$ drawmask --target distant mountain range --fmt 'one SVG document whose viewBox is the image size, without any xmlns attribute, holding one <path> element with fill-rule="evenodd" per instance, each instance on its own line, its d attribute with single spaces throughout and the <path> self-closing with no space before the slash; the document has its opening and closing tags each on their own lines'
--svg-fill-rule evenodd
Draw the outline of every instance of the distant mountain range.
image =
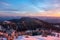
<svg viewBox="0 0 60 40">
<path fill-rule="evenodd" d="M 16 19 L 6 20 L 9 21 L 13 23 L 16 23 L 17 27 L 16 28 L 21 31 L 24 30 L 35 30 L 36 28 L 45 29 L 49 29 L 56 30 L 60 30 L 60 27 L 56 27 L 52 25 L 52 24 L 42 20 L 35 18 L 27 17 L 23 17 L 19 19 Z"/>
<path fill-rule="evenodd" d="M 34 17 L 44 21 L 51 23 L 60 23 L 60 17 Z"/>
<path fill-rule="evenodd" d="M 32 18 L 36 18 L 47 22 L 52 23 L 60 23 L 60 16 L 59 18 L 55 17 L 30 17 Z M 20 19 L 22 17 L 20 16 L 15 16 L 17 17 L 13 16 L 0 16 L 0 23 L 2 21 L 14 19 Z"/>
<path fill-rule="evenodd" d="M 12 16 L 0 16 L 0 22 L 3 21 L 14 19 L 18 19 L 22 17 L 16 16 L 18 17 Z"/>
<path fill-rule="evenodd" d="M 57 26 L 53 23 L 51 23 L 41 20 L 37 18 L 26 17 L 22 17 L 19 19 L 18 17 L 14 19 L 10 19 L 2 22 L 1 24 L 4 28 L 9 29 L 13 29 L 19 31 L 32 30 L 40 29 L 44 29 L 51 30 L 49 29 L 53 30 L 60 31 L 60 25 L 58 22 L 59 25 Z M 2 19 L 1 18 L 1 20 L 2 20 Z"/>
</svg>

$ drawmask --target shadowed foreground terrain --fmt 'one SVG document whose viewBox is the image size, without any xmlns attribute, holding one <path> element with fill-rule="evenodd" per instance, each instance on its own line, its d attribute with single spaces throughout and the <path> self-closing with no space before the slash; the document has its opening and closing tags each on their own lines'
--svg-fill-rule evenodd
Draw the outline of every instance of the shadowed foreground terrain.
<svg viewBox="0 0 60 40">
<path fill-rule="evenodd" d="M 11 20 L 6 20 L 6 21 L 0 22 L 0 31 L 1 32 L 0 35 L 2 35 L 6 37 L 9 38 L 10 35 L 13 39 L 15 35 L 16 37 L 20 35 L 30 35 L 30 36 L 41 35 L 46 37 L 47 35 L 55 36 L 56 34 L 53 33 L 60 33 L 60 24 L 59 23 L 49 23 L 42 20 L 36 18 L 31 18 L 31 17 L 23 17 L 19 19 L 11 19 Z M 57 34 L 57 37 L 59 37 L 59 34 Z M 4 34 L 4 35 L 3 34 Z M 6 36 L 5 35 L 6 35 Z"/>
</svg>

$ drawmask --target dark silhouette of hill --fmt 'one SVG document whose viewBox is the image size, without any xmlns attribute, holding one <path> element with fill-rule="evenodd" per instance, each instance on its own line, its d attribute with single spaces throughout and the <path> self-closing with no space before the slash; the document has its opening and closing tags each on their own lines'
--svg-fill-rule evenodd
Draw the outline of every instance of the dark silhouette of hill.
<svg viewBox="0 0 60 40">
<path fill-rule="evenodd" d="M 50 29 L 59 31 L 57 30 L 60 30 L 60 28 L 54 26 L 50 23 L 46 22 L 36 18 L 24 17 L 20 18 L 22 19 L 17 19 L 7 20 L 13 22 L 14 22 L 16 26 L 15 30 L 16 29 L 18 31 L 22 31 L 29 30 L 42 29 L 48 29 L 49 30 Z"/>
</svg>

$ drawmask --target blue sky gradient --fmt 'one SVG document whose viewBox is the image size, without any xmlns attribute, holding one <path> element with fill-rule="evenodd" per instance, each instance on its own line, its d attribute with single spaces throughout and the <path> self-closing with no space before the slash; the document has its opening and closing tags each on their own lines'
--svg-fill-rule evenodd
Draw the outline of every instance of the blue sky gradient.
<svg viewBox="0 0 60 40">
<path fill-rule="evenodd" d="M 1 13 L 14 14 L 12 13 L 16 14 L 15 13 L 19 14 L 17 13 L 22 14 L 27 14 L 28 12 L 28 15 L 31 11 L 31 14 L 36 14 L 38 11 L 39 13 L 53 10 L 57 9 L 56 10 L 60 11 L 59 8 L 60 10 L 60 0 L 0 0 L 0 15 Z M 44 14 L 45 13 L 43 13 L 43 14 Z"/>
</svg>

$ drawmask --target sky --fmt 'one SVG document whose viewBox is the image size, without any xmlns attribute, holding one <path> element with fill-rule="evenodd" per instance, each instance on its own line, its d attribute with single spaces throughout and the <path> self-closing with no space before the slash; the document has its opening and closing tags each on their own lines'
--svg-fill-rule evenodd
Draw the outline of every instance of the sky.
<svg viewBox="0 0 60 40">
<path fill-rule="evenodd" d="M 60 17 L 60 0 L 0 0 L 0 16 L 45 16 L 56 17 Z"/>
</svg>

